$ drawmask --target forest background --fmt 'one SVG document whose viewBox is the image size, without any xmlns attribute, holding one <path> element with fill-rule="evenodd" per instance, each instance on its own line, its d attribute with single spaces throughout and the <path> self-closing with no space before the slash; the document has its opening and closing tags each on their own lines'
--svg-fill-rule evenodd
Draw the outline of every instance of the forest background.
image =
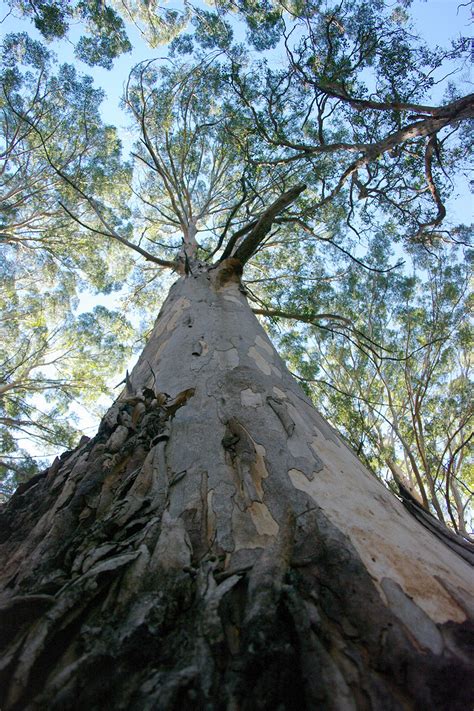
<svg viewBox="0 0 474 711">
<path fill-rule="evenodd" d="M 173 128 L 160 97 L 175 97 L 193 81 L 200 93 L 193 109 L 202 133 L 210 117 L 225 110 L 240 127 L 236 134 L 206 136 L 226 149 L 214 171 L 240 184 L 249 206 L 247 216 L 258 213 L 272 192 L 300 182 L 299 175 L 310 168 L 320 190 L 311 185 L 254 256 L 244 284 L 250 299 L 290 367 L 326 417 L 344 435 L 367 466 L 390 486 L 401 484 L 439 519 L 466 537 L 472 533 L 471 502 L 474 472 L 468 453 L 472 434 L 471 335 L 469 320 L 469 162 L 473 148 L 467 120 L 391 147 L 373 167 L 362 165 L 337 189 L 338 152 L 307 156 L 305 146 L 319 131 L 307 96 L 320 69 L 315 101 L 334 142 L 387 136 L 410 115 L 348 104 L 345 92 L 365 89 L 377 97 L 390 87 L 406 105 L 449 105 L 470 92 L 470 7 L 453 2 L 383 4 L 385 25 L 373 26 L 375 12 L 364 3 L 312 6 L 326 19 L 327 37 L 321 41 L 328 60 L 322 69 L 308 47 L 298 47 L 309 3 L 291 5 L 281 25 L 282 5 L 218 4 L 162 9 L 159 23 L 152 24 L 146 3 L 110 3 L 107 14 L 102 3 L 21 2 L 3 3 L 2 86 L 3 154 L 1 220 L 0 466 L 2 495 L 7 498 L 18 485 L 46 466 L 52 456 L 95 430 L 101 415 L 114 397 L 114 389 L 141 349 L 172 279 L 149 256 L 167 260 L 181 247 L 167 205 L 169 198 L 144 171 L 144 160 L 134 143 L 144 137 L 133 93 L 140 86 L 160 86 L 153 105 L 156 134 Z M 388 32 L 380 63 L 367 57 L 357 66 L 354 52 L 362 46 L 364 24 L 375 33 Z M 209 222 L 199 226 L 202 249 L 210 249 L 217 211 Z M 237 64 L 240 72 L 227 73 L 225 90 L 212 68 Z M 278 159 L 268 157 L 265 146 L 278 137 Z M 207 86 L 196 67 L 209 69 Z M 127 99 L 119 104 L 130 71 Z M 232 202 L 219 183 L 223 204 Z M 286 114 L 294 108 L 299 127 Z M 214 168 L 202 169 L 205 183 Z M 249 142 L 238 141 L 248 131 Z"/>
</svg>

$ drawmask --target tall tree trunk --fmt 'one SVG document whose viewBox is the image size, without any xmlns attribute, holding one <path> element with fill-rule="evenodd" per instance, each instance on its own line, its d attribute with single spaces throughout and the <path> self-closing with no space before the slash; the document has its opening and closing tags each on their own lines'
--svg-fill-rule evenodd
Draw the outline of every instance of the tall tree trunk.
<svg viewBox="0 0 474 711">
<path fill-rule="evenodd" d="M 424 527 L 368 471 L 312 406 L 290 375 L 248 305 L 240 286 L 237 260 L 229 259 L 215 269 L 197 266 L 172 287 L 148 343 L 123 392 L 102 421 L 97 436 L 56 460 L 49 470 L 18 490 L 1 514 L 1 576 L 4 588 L 0 613 L 2 710 L 37 709 L 164 709 L 470 709 L 473 699 L 469 645 L 474 603 L 468 592 L 472 583 L 471 565 Z"/>
</svg>

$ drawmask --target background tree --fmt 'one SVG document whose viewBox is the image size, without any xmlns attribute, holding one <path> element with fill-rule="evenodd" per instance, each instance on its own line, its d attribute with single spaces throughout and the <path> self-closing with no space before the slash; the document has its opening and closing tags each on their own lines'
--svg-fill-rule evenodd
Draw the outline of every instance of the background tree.
<svg viewBox="0 0 474 711">
<path fill-rule="evenodd" d="M 45 461 L 34 462 L 32 446 L 44 454 L 66 447 L 72 447 L 78 440 L 78 427 L 73 408 L 80 403 L 95 410 L 98 394 L 109 394 L 109 378 L 119 370 L 131 350 L 126 343 L 131 341 L 133 334 L 130 324 L 123 316 L 99 306 L 92 312 L 74 316 L 74 297 L 65 289 L 58 288 L 53 277 L 48 285 L 43 282 L 41 289 L 28 273 L 21 274 L 18 263 L 15 269 L 10 269 L 2 286 L 1 313 L 2 343 L 0 349 L 0 438 L 1 494 L 10 496 L 18 485 L 46 466 Z M 30 450 L 23 448 L 29 442 Z"/>
<path fill-rule="evenodd" d="M 113 244 L 96 242 L 92 234 L 82 234 L 61 206 L 72 190 L 65 177 L 73 175 L 77 182 L 93 190 L 97 198 L 116 200 L 128 168 L 120 162 L 120 145 L 114 128 L 102 124 L 97 110 L 103 94 L 93 87 L 90 79 L 78 76 L 73 66 L 63 65 L 54 73 L 51 67 L 54 57 L 24 33 L 6 36 L 2 46 L 1 97 L 0 101 L 3 144 L 1 179 L 0 226 L 2 291 L 0 316 L 2 338 L 0 376 L 2 439 L 2 472 L 7 478 L 6 491 L 11 491 L 21 478 L 20 474 L 35 471 L 30 454 L 17 444 L 20 433 L 23 440 L 33 437 L 35 450 L 43 446 L 68 447 L 79 437 L 72 425 L 70 407 L 78 396 L 90 402 L 105 390 L 105 383 L 129 354 L 132 335 L 125 319 L 119 314 L 100 309 L 89 315 L 73 316 L 80 292 L 87 287 L 104 292 L 119 288 L 132 265 L 126 255 L 119 258 Z M 81 214 L 83 200 L 76 199 L 76 210 Z M 71 141 L 71 126 L 75 126 L 75 135 Z M 117 341 L 119 325 L 121 344 Z"/>
<path fill-rule="evenodd" d="M 5 143 L 2 159 L 2 243 L 31 250 L 31 265 L 36 252 L 60 265 L 70 259 L 70 274 L 85 273 L 102 288 L 106 269 L 99 269 L 99 263 L 106 261 L 106 252 L 101 243 L 96 245 L 90 240 L 78 239 L 73 225 L 61 207 L 68 194 L 67 177 L 73 176 L 77 182 L 100 198 L 114 199 L 114 190 L 119 186 L 126 191 L 124 180 L 128 167 L 120 161 L 121 145 L 115 129 L 102 123 L 99 112 L 103 92 L 93 87 L 91 77 L 80 77 L 72 65 L 62 64 L 56 74 L 50 69 L 55 57 L 24 33 L 8 35 L 2 44 L 2 133 Z M 74 121 L 77 132 L 71 142 L 70 127 Z M 56 238 L 59 232 L 63 239 Z"/>
<path fill-rule="evenodd" d="M 410 275 L 367 272 L 365 278 L 351 269 L 340 284 L 324 295 L 336 311 L 345 315 L 354 330 L 348 332 L 346 321 L 306 311 L 307 326 L 281 332 L 276 328 L 282 316 L 287 324 L 293 312 L 299 313 L 298 288 L 275 313 L 272 331 L 280 341 L 282 351 L 301 379 L 311 384 L 313 396 L 327 417 L 343 432 L 358 454 L 373 471 L 402 484 L 440 519 L 466 535 L 471 530 L 470 509 L 472 486 L 469 446 L 472 434 L 470 355 L 472 337 L 469 324 L 470 300 L 468 285 L 470 265 L 450 261 L 449 254 L 443 254 L 437 264 L 419 257 Z M 367 334 L 365 341 L 353 336 L 357 326 Z M 312 295 L 316 305 L 321 298 L 316 288 Z M 381 255 L 380 268 L 387 257 Z"/>
<path fill-rule="evenodd" d="M 123 53 L 130 52 L 132 48 L 126 33 L 124 22 L 114 9 L 105 3 L 92 0 L 78 0 L 72 2 L 61 0 L 7 0 L 10 11 L 31 18 L 35 27 L 47 41 L 57 40 L 67 36 L 71 23 L 82 22 L 87 33 L 82 35 L 75 45 L 75 56 L 82 61 L 91 66 L 97 65 L 110 69 L 115 58 Z"/>
</svg>

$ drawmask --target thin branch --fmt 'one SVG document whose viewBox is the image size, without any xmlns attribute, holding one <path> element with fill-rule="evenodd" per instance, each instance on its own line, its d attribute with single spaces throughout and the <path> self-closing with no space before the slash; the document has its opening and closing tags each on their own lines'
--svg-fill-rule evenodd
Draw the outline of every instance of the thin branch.
<svg viewBox="0 0 474 711">
<path fill-rule="evenodd" d="M 142 255 L 147 261 L 151 261 L 161 266 L 173 269 L 177 268 L 177 262 L 173 262 L 156 257 L 145 250 L 124 238 L 114 231 L 112 232 L 108 232 L 96 229 L 82 221 L 76 216 L 61 202 L 58 202 L 65 211 L 73 220 L 86 229 L 92 232 L 115 239 L 126 246 Z"/>
</svg>

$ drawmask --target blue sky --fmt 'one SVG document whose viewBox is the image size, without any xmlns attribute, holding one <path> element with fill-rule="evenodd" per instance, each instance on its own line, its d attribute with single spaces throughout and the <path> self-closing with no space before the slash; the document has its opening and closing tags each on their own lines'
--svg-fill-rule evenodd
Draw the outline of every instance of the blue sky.
<svg viewBox="0 0 474 711">
<path fill-rule="evenodd" d="M 74 58 L 72 43 L 66 40 L 52 42 L 50 48 L 56 52 L 59 61 L 75 63 L 79 70 L 94 77 L 96 84 L 104 89 L 107 96 L 102 105 L 102 113 L 104 120 L 118 126 L 125 132 L 128 117 L 118 108 L 124 84 L 132 67 L 139 62 L 150 58 L 166 56 L 166 47 L 154 49 L 147 46 L 136 28 L 129 24 L 127 30 L 134 49 L 130 54 L 122 56 L 115 61 L 112 71 L 89 67 Z M 459 0 L 415 0 L 410 10 L 416 28 L 429 44 L 449 45 L 451 40 L 474 36 L 473 8 Z M 5 18 L 0 26 L 0 36 L 11 32 L 28 31 L 31 36 L 42 39 L 30 22 L 8 14 L 8 7 L 4 1 L 0 0 L 0 19 Z M 463 79 L 466 84 L 466 93 L 472 92 L 472 64 L 466 61 L 464 69 L 457 74 L 457 80 Z M 79 26 L 76 35 L 80 36 Z"/>
</svg>

